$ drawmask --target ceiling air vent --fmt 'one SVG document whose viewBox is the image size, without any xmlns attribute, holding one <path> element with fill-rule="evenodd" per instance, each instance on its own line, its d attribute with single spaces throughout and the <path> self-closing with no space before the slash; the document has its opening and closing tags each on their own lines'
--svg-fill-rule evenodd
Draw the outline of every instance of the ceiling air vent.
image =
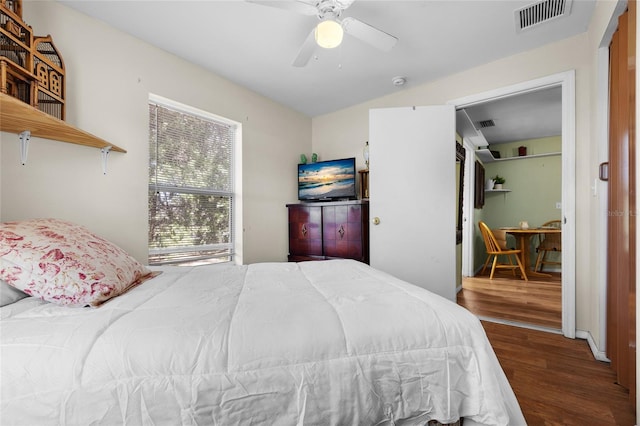
<svg viewBox="0 0 640 426">
<path fill-rule="evenodd" d="M 569 15 L 571 8 L 572 0 L 543 0 L 529 5 L 515 11 L 516 25 L 516 31 L 520 32 L 557 18 Z"/>
<path fill-rule="evenodd" d="M 487 119 L 489 120 L 484 120 L 477 122 L 479 130 L 480 129 L 489 128 L 489 127 L 493 127 L 495 126 L 495 122 L 491 119 Z"/>
</svg>

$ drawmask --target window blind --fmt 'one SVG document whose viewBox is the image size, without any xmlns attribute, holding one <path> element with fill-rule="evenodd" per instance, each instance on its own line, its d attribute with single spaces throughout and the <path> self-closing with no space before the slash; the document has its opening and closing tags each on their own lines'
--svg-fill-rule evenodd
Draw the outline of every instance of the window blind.
<svg viewBox="0 0 640 426">
<path fill-rule="evenodd" d="M 216 119 L 152 101 L 149 105 L 149 143 L 150 151 L 149 174 L 149 264 L 231 261 L 233 254 L 232 212 L 233 206 L 233 146 L 235 139 L 235 127 Z"/>
</svg>

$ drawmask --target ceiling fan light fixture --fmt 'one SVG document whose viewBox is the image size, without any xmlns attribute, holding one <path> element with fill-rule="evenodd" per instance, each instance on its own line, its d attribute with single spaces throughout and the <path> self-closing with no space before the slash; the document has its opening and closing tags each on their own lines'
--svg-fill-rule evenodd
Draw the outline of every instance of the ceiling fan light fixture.
<svg viewBox="0 0 640 426">
<path fill-rule="evenodd" d="M 316 27 L 315 32 L 315 37 L 317 44 L 321 47 L 329 49 L 337 47 L 341 44 L 343 37 L 343 29 L 340 23 L 331 19 L 322 20 Z"/>
</svg>

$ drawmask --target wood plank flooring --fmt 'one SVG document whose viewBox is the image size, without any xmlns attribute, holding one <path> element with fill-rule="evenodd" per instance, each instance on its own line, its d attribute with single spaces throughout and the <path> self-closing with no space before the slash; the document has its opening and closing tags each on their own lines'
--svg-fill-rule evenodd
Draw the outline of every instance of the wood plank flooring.
<svg viewBox="0 0 640 426">
<path fill-rule="evenodd" d="M 493 280 L 489 280 L 488 274 L 463 278 L 462 290 L 457 295 L 458 304 L 466 308 L 477 316 L 494 318 L 556 329 L 561 329 L 561 277 L 560 273 L 555 273 L 549 278 L 530 277 L 528 282 L 515 277 L 508 271 L 497 272 Z"/>
<path fill-rule="evenodd" d="M 483 321 L 484 328 L 521 406 L 524 415 L 529 425 L 564 425 L 568 426 L 599 425 L 631 426 L 635 424 L 635 415 L 626 390 L 615 383 L 616 377 L 608 363 L 595 360 L 587 342 L 579 339 L 568 339 L 559 334 L 540 331 L 492 322 Z M 551 278 L 531 278 L 528 282 L 515 278 L 508 272 L 502 272 L 489 281 L 488 274 L 463 279 L 463 289 L 457 294 L 458 303 L 478 316 L 560 330 L 561 326 L 561 274 L 552 274 Z"/>
<path fill-rule="evenodd" d="M 586 341 L 578 339 L 569 339 L 557 334 L 483 321 L 483 326 L 519 402 L 528 425 L 553 425 L 576 426 L 593 425 L 604 426 L 608 425 L 631 426 L 635 424 L 635 416 L 629 398 L 629 393 L 620 386 L 615 383 L 615 375 L 608 363 L 595 360 Z"/>
</svg>

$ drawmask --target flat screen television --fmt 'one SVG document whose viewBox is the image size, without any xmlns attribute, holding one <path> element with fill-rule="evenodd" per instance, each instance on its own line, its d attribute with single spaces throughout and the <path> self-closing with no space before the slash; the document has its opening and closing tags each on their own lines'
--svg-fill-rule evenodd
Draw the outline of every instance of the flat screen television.
<svg viewBox="0 0 640 426">
<path fill-rule="evenodd" d="M 356 182 L 355 157 L 350 158 L 325 161 L 298 165 L 298 199 L 301 201 L 325 201 L 355 199 L 357 198 Z"/>
</svg>

